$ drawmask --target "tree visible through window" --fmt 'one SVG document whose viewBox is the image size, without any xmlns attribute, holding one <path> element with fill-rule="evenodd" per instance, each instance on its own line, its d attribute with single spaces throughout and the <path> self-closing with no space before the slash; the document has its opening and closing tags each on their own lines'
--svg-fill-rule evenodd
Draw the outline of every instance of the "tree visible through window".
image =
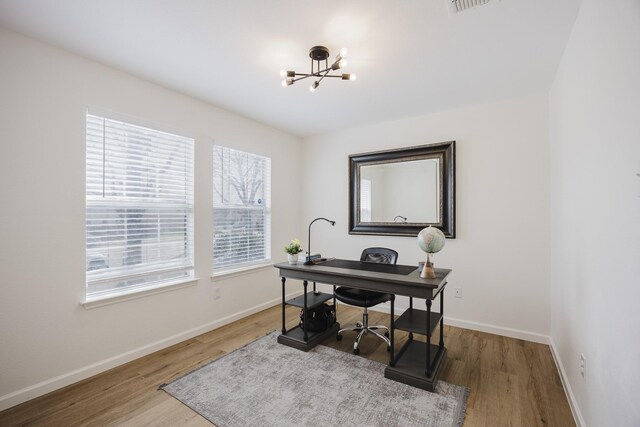
<svg viewBox="0 0 640 427">
<path fill-rule="evenodd" d="M 167 283 L 193 276 L 193 139 L 87 114 L 86 154 L 86 274 L 88 299 L 115 292 Z"/>
<path fill-rule="evenodd" d="M 254 154 L 214 145 L 213 160 L 214 171 L 213 176 L 213 201 L 214 213 L 213 224 L 214 228 L 213 247 L 214 270 L 249 264 L 264 262 L 270 260 L 270 175 L 271 163 L 269 158 Z"/>
</svg>

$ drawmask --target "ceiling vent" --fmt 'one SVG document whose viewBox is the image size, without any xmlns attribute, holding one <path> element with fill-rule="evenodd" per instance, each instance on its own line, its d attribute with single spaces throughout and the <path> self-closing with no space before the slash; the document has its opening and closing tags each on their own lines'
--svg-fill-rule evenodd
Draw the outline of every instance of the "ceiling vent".
<svg viewBox="0 0 640 427">
<path fill-rule="evenodd" d="M 445 0 L 448 4 L 450 14 L 455 14 L 472 8 L 478 6 L 486 4 L 492 0 Z"/>
</svg>

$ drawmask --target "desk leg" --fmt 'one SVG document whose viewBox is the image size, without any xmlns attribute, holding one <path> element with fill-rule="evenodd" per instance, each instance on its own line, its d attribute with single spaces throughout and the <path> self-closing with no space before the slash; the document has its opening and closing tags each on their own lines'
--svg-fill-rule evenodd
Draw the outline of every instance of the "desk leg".
<svg viewBox="0 0 640 427">
<path fill-rule="evenodd" d="M 440 352 L 444 345 L 444 332 L 443 334 L 444 326 L 444 296 L 445 290 L 444 288 L 440 294 L 440 311 L 441 315 L 440 324 L 440 337 L 439 344 Z"/>
<path fill-rule="evenodd" d="M 282 284 L 282 335 L 286 334 L 286 330 L 285 313 L 285 286 L 286 278 L 282 276 L 281 280 Z"/>
<path fill-rule="evenodd" d="M 431 378 L 431 365 L 430 361 L 431 351 L 431 310 L 432 301 L 428 299 L 426 300 L 427 312 L 427 319 L 426 321 L 427 325 L 426 356 L 426 376 Z"/>
<path fill-rule="evenodd" d="M 336 318 L 336 323 L 337 321 L 337 308 L 335 292 L 336 290 L 336 285 L 333 285 L 333 306 L 334 314 Z"/>
<path fill-rule="evenodd" d="M 394 305 L 395 295 L 391 295 L 390 306 L 390 358 L 389 365 L 393 367 L 395 363 L 394 358 L 394 325 L 395 321 L 394 316 Z"/>
<path fill-rule="evenodd" d="M 305 280 L 303 281 L 304 295 L 303 319 L 304 327 L 304 337 L 303 337 L 305 342 L 308 341 L 308 334 L 307 330 L 308 330 L 307 308 L 307 292 L 308 282 L 309 281 Z"/>
<path fill-rule="evenodd" d="M 413 310 L 413 297 L 409 297 L 409 309 L 412 310 Z M 409 332 L 408 339 L 410 341 L 414 340 L 413 339 L 413 332 Z"/>
</svg>

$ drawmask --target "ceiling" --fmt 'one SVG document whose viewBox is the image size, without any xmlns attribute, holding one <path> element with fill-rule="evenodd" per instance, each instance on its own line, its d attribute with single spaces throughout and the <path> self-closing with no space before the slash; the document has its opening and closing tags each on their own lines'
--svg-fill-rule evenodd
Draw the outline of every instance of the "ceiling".
<svg viewBox="0 0 640 427">
<path fill-rule="evenodd" d="M 578 10 L 580 0 L 493 0 L 488 4 L 456 14 L 449 14 L 446 0 L 326 0 L 314 2 L 295 0 L 56 0 L 0 0 L 0 25 L 109 65 L 298 136 L 314 135 L 370 123 L 543 92 L 549 89 Z M 279 72 L 282 68 L 308 72 L 310 66 L 308 52 L 313 45 L 328 46 L 332 59 L 341 47 L 348 47 L 349 66 L 343 71 L 358 74 L 355 82 L 325 79 L 315 93 L 309 92 L 310 78 L 283 89 Z"/>
</svg>

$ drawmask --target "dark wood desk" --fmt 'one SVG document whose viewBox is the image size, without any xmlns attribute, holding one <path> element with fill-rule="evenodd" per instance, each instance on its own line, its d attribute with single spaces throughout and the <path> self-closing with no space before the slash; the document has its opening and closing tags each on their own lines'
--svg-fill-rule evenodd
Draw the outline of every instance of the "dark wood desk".
<svg viewBox="0 0 640 427">
<path fill-rule="evenodd" d="M 282 332 L 277 342 L 302 350 L 307 351 L 329 336 L 336 335 L 341 325 L 337 323 L 327 330 L 317 333 L 304 331 L 298 326 L 286 331 L 285 305 L 294 305 L 306 310 L 332 300 L 335 308 L 336 301 L 332 294 L 315 292 L 316 282 L 339 286 L 370 290 L 410 297 L 410 307 L 395 321 L 394 316 L 394 297 L 391 301 L 390 330 L 391 347 L 389 364 L 385 370 L 385 377 L 430 391 L 434 390 L 446 353 L 443 334 L 444 290 L 447 283 L 446 278 L 452 270 L 446 269 L 435 269 L 436 279 L 420 279 L 417 267 L 387 265 L 387 267 L 378 267 L 373 272 L 367 264 L 354 261 L 336 260 L 321 264 L 308 266 L 297 264 L 280 263 L 275 266 L 279 271 L 282 283 Z M 303 295 L 286 301 L 285 284 L 287 278 L 301 280 L 303 285 Z M 403 347 L 396 353 L 394 349 L 394 334 L 395 328 L 409 332 L 409 338 Z M 426 310 L 413 308 L 413 298 L 425 299 L 426 303 Z M 430 342 L 438 323 L 440 327 L 439 342 L 436 346 Z M 440 313 L 431 310 L 432 301 L 440 294 Z M 427 344 L 413 339 L 413 333 L 426 335 Z M 313 291 L 308 291 L 308 282 L 313 282 Z M 407 274 L 401 274 L 399 270 L 412 271 Z"/>
</svg>

